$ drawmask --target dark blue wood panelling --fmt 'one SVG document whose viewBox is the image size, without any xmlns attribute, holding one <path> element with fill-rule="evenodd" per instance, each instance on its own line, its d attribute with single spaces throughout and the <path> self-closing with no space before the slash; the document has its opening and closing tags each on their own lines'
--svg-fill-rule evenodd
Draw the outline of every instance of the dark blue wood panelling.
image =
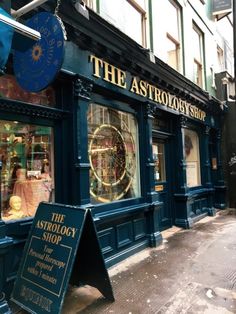
<svg viewBox="0 0 236 314">
<path fill-rule="evenodd" d="M 132 222 L 127 222 L 125 223 L 124 223 L 117 225 L 116 230 L 117 228 L 117 248 L 120 248 L 132 243 L 133 241 L 133 233 Z"/>
<path fill-rule="evenodd" d="M 145 237 L 146 235 L 146 220 L 143 218 L 139 218 L 141 219 L 136 219 L 133 221 L 134 231 L 134 239 L 137 240 L 138 240 Z"/>
<path fill-rule="evenodd" d="M 14 241 L 11 250 L 9 250 L 9 252 L 6 256 L 5 271 L 7 275 L 6 282 L 4 286 L 4 292 L 6 293 L 6 297 L 9 298 L 13 287 L 14 281 L 16 278 L 17 273 L 21 259 L 25 242 L 25 239 L 14 239 Z"/>
<path fill-rule="evenodd" d="M 208 202 L 207 198 L 197 198 L 193 200 L 190 204 L 190 208 L 191 212 L 190 216 L 198 215 L 206 211 L 208 206 Z"/>
<path fill-rule="evenodd" d="M 98 232 L 98 234 L 99 238 L 102 249 L 103 254 L 107 254 L 113 251 L 114 251 L 115 247 L 115 231 L 113 227 L 102 230 L 103 231 Z"/>
</svg>

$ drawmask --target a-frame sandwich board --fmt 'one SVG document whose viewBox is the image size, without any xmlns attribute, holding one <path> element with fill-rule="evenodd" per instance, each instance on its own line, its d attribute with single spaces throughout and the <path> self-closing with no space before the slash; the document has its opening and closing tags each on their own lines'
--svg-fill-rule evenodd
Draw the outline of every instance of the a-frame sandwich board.
<svg viewBox="0 0 236 314">
<path fill-rule="evenodd" d="M 75 285 L 87 284 L 97 288 L 108 300 L 114 301 L 113 293 L 110 281 L 101 250 L 96 230 L 91 213 L 90 209 L 85 209 L 74 206 L 70 206 L 52 203 L 40 203 L 33 221 L 32 227 L 25 246 L 23 256 L 14 287 L 12 295 L 12 300 L 30 313 L 41 314 L 50 313 L 59 314 L 61 311 L 65 295 L 69 282 Z"/>
</svg>

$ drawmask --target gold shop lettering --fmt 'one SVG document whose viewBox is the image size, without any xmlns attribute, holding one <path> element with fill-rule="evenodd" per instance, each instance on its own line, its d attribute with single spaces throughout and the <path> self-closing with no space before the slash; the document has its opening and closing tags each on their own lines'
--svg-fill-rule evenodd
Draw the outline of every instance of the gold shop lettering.
<svg viewBox="0 0 236 314">
<path fill-rule="evenodd" d="M 205 122 L 206 112 L 189 103 L 182 99 L 147 82 L 148 81 L 141 80 L 137 77 L 132 77 L 129 89 L 129 91 L 133 93 L 149 99 L 166 107 L 174 110 L 180 112 L 180 113 Z M 127 76 L 126 72 L 91 54 L 88 61 L 93 64 L 93 76 L 101 79 L 119 87 L 127 90 L 127 81 L 126 83 Z"/>
<path fill-rule="evenodd" d="M 61 214 L 56 213 L 52 213 L 51 220 L 51 221 L 42 220 L 38 220 L 36 226 L 36 228 L 41 229 L 44 231 L 42 235 L 42 240 L 54 244 L 59 244 L 63 238 L 64 237 L 70 237 L 74 238 L 78 229 L 73 227 L 71 227 L 64 225 L 64 221 L 66 216 Z"/>
</svg>

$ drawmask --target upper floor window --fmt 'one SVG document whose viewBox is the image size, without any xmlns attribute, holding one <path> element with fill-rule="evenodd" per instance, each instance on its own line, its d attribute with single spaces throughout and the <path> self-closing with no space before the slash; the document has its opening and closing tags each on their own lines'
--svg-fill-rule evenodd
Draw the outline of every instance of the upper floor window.
<svg viewBox="0 0 236 314">
<path fill-rule="evenodd" d="M 204 87 L 204 75 L 203 56 L 203 34 L 198 27 L 194 24 L 193 25 L 193 34 L 192 38 L 193 52 L 193 61 L 194 67 L 193 72 L 194 70 L 194 83 L 195 83 L 201 87 Z"/>
<path fill-rule="evenodd" d="M 182 47 L 182 37 L 181 12 L 181 8 L 176 1 L 172 0 L 166 1 L 152 1 L 152 13 L 153 18 L 152 20 L 153 42 L 153 48 L 154 54 L 173 68 L 181 73 L 183 72 L 183 68 Z"/>
<path fill-rule="evenodd" d="M 218 45 L 217 48 L 217 64 L 218 62 L 217 67 L 217 72 L 221 72 L 224 71 L 224 53 L 223 49 L 221 49 Z"/>
<path fill-rule="evenodd" d="M 170 66 L 179 71 L 180 69 L 180 46 L 181 48 L 180 42 L 181 38 L 180 34 L 180 10 L 178 6 L 172 1 L 168 1 L 167 4 L 167 14 L 169 22 L 166 25 L 167 29 L 166 38 L 167 58 L 167 62 Z"/>
<path fill-rule="evenodd" d="M 109 21 L 141 45 L 145 47 L 146 45 L 146 0 L 118 0 L 114 1 L 106 0 L 99 0 L 99 11 L 102 17 Z"/>
</svg>

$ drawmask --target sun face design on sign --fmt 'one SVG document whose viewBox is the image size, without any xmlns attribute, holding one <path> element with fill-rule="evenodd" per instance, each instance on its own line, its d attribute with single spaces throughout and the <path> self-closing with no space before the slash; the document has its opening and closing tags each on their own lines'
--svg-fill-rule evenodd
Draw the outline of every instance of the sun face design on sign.
<svg viewBox="0 0 236 314">
<path fill-rule="evenodd" d="M 38 44 L 34 45 L 34 46 L 32 50 L 32 58 L 35 62 L 39 61 L 39 60 L 43 54 L 43 50 L 41 46 Z"/>
</svg>

